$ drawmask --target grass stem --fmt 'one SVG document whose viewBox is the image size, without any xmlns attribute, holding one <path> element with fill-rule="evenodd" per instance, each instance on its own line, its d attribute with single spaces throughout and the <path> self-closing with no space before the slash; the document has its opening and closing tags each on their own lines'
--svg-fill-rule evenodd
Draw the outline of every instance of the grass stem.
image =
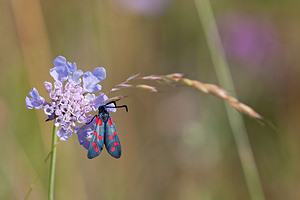
<svg viewBox="0 0 300 200">
<path fill-rule="evenodd" d="M 57 138 L 56 134 L 57 130 L 57 128 L 54 124 L 53 126 L 52 143 L 52 148 L 50 164 L 50 169 L 49 182 L 48 199 L 49 200 L 53 200 L 54 198 L 54 188 L 55 172 L 56 154 L 56 150 Z"/>
<path fill-rule="evenodd" d="M 234 110 L 226 103 L 226 110 L 228 118 L 232 131 L 233 135 L 237 148 L 242 167 L 245 177 L 247 186 L 250 196 L 252 200 L 265 200 L 262 187 L 257 168 L 254 157 L 248 137 L 244 122 L 242 116 Z M 196 7 L 204 32 L 205 38 L 207 42 L 218 81 L 219 81 L 221 86 L 226 89 L 235 93 L 235 90 L 231 74 L 229 70 L 224 51 L 221 41 L 216 23 L 211 6 L 210 1 L 208 0 L 195 0 Z"/>
</svg>

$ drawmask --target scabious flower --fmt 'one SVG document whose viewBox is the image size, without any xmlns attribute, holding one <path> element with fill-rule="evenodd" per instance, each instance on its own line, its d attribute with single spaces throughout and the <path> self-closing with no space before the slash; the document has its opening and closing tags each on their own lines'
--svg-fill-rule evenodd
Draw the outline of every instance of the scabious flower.
<svg viewBox="0 0 300 200">
<path fill-rule="evenodd" d="M 100 93 L 98 97 L 93 93 L 101 91 L 101 86 L 99 82 L 106 78 L 106 70 L 102 67 L 95 68 L 93 72 L 87 72 L 83 73 L 81 70 L 77 70 L 76 63 L 67 62 L 63 56 L 58 56 L 54 61 L 54 68 L 50 69 L 50 74 L 55 80 L 53 84 L 45 80 L 44 85 L 49 95 L 51 101 L 46 102 L 44 98 L 39 95 L 38 91 L 34 87 L 29 93 L 30 97 L 26 97 L 25 102 L 28 109 L 43 109 L 45 114 L 48 116 L 48 120 L 55 120 L 55 126 L 60 126 L 57 132 L 57 135 L 61 140 L 66 141 L 71 136 L 74 131 L 78 136 L 79 143 L 87 148 L 89 144 L 89 140 L 86 139 L 91 137 L 91 133 L 95 122 L 91 122 L 93 115 L 89 114 L 92 111 L 96 111 L 98 107 L 104 103 L 108 98 L 104 93 Z M 108 111 L 115 112 L 115 109 L 110 108 Z M 78 124 L 85 124 L 82 126 L 76 125 Z M 90 123 L 87 126 L 86 123 Z"/>
</svg>

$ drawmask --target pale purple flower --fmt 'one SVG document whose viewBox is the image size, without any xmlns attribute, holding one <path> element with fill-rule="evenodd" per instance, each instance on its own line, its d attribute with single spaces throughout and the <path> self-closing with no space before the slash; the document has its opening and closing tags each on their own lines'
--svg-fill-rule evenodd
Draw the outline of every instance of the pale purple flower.
<svg viewBox="0 0 300 200">
<path fill-rule="evenodd" d="M 92 111 L 96 111 L 99 105 L 109 98 L 101 92 L 99 98 L 91 92 L 97 92 L 101 90 L 101 85 L 99 84 L 106 76 L 106 70 L 102 67 L 98 67 L 94 69 L 93 73 L 89 72 L 84 73 L 80 70 L 77 70 L 76 63 L 67 62 L 65 58 L 59 55 L 54 61 L 54 68 L 50 69 L 50 75 L 54 78 L 55 82 L 53 84 L 45 80 L 44 85 L 48 93 L 51 100 L 50 102 L 45 102 L 45 99 L 39 95 L 38 91 L 34 88 L 28 93 L 32 98 L 26 97 L 25 102 L 27 107 L 30 109 L 34 108 L 39 109 L 43 108 L 44 112 L 48 117 L 48 120 L 55 120 L 55 126 L 61 126 L 57 132 L 57 135 L 61 140 L 66 141 L 71 136 L 73 132 L 77 133 L 80 144 L 86 147 L 87 142 L 87 138 L 91 137 L 90 133 L 90 129 L 95 123 L 91 123 L 88 125 L 84 125 L 91 121 L 93 116 L 89 114 Z M 75 124 L 77 123 L 84 124 L 82 127 Z M 110 111 L 114 111 L 112 108 Z"/>
</svg>

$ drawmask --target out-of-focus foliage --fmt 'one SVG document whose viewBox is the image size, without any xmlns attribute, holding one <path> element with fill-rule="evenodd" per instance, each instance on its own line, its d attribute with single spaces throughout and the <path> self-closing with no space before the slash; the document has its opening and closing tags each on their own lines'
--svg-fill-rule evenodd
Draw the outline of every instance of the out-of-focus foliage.
<svg viewBox="0 0 300 200">
<path fill-rule="evenodd" d="M 107 79 L 102 83 L 104 92 L 133 74 L 167 74 L 177 72 L 186 74 L 190 79 L 217 84 L 208 49 L 193 1 L 165 0 L 141 0 L 87 1 L 55 0 L 49 1 L 27 0 L 2 0 L 0 4 L 0 87 L 0 199 L 23 199 L 41 164 L 50 150 L 52 123 L 46 122 L 42 111 L 28 110 L 25 105 L 25 97 L 34 85 L 43 96 L 47 96 L 43 85 L 43 81 L 52 81 L 49 72 L 54 58 L 60 54 L 77 63 L 83 71 L 89 71 L 98 66 L 104 66 L 107 71 Z M 118 95 L 130 95 L 121 102 L 128 105 L 129 113 L 119 111 L 112 114 L 122 145 L 122 157 L 118 160 L 111 158 L 105 150 L 97 159 L 88 160 L 86 151 L 78 143 L 76 135 L 71 136 L 69 142 L 60 142 L 57 151 L 57 164 L 55 188 L 55 200 L 68 199 L 185 199 L 250 199 L 237 152 L 228 123 L 222 101 L 214 97 L 201 94 L 190 88 L 181 86 L 173 88 L 156 85 L 163 93 L 149 93 L 137 90 L 125 89 L 114 93 Z M 299 2 L 294 0 L 282 1 L 219 1 L 213 0 L 212 3 L 239 99 L 273 122 L 277 128 L 277 132 L 245 116 L 247 129 L 258 167 L 266 199 L 299 199 L 300 174 L 300 138 L 299 133 L 300 87 L 300 53 Z M 30 199 L 47 199 L 48 167 L 46 167 L 32 193 Z"/>
</svg>

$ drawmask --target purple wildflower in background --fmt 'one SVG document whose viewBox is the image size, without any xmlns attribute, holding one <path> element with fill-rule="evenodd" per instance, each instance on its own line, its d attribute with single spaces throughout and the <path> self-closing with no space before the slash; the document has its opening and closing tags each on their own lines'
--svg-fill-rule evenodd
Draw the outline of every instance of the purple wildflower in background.
<svg viewBox="0 0 300 200">
<path fill-rule="evenodd" d="M 138 14 L 149 16 L 156 16 L 161 14 L 167 9 L 170 4 L 170 0 L 117 0 L 117 3 L 126 11 Z"/>
<path fill-rule="evenodd" d="M 25 102 L 28 109 L 44 109 L 44 113 L 48 116 L 48 120 L 55 120 L 55 126 L 61 126 L 57 132 L 57 135 L 61 140 L 66 141 L 72 134 L 74 130 L 78 135 L 79 143 L 85 147 L 90 143 L 87 139 L 91 136 L 89 128 L 93 129 L 94 123 L 90 123 L 87 127 L 85 124 L 90 122 L 93 116 L 88 114 L 89 112 L 97 110 L 98 106 L 102 104 L 108 97 L 102 93 L 97 97 L 92 93 L 101 91 L 101 85 L 99 84 L 106 76 L 106 70 L 102 67 L 95 68 L 93 72 L 87 72 L 83 73 L 81 70 L 77 70 L 76 63 L 67 62 L 63 56 L 58 56 L 54 61 L 54 68 L 50 69 L 50 75 L 54 78 L 55 82 L 53 84 L 45 80 L 44 85 L 48 93 L 51 100 L 50 102 L 45 102 L 45 99 L 39 95 L 38 91 L 34 87 L 29 93 L 30 97 L 26 97 Z M 77 123 L 84 124 L 82 127 L 75 124 Z M 114 112 L 114 109 L 108 110 Z"/>
<path fill-rule="evenodd" d="M 256 19 L 253 17 L 231 13 L 224 16 L 219 20 L 220 30 L 221 35 L 226 53 L 229 58 L 237 60 L 242 62 L 251 66 L 258 67 L 264 64 L 273 60 L 276 56 L 278 49 L 279 41 L 278 43 L 276 31 L 268 21 L 264 19 Z"/>
</svg>

